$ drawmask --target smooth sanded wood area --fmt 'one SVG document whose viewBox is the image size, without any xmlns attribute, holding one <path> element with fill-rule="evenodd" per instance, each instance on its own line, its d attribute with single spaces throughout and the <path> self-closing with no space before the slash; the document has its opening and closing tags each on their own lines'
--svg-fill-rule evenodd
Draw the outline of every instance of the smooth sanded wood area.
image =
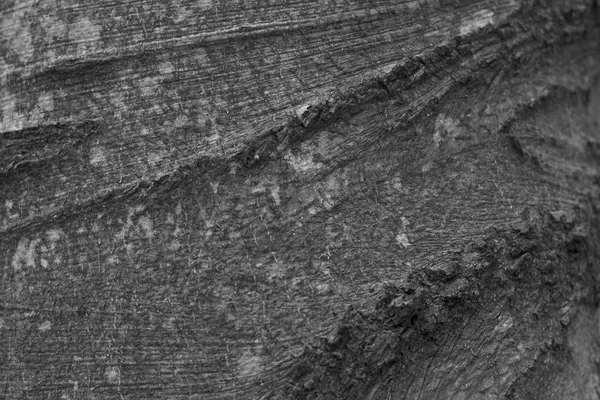
<svg viewBox="0 0 600 400">
<path fill-rule="evenodd" d="M 0 14 L 0 394 L 6 398 L 341 399 L 502 399 L 595 398 L 598 382 L 600 249 L 600 107 L 598 15 L 595 1 L 307 1 L 80 1 L 2 1 Z"/>
</svg>

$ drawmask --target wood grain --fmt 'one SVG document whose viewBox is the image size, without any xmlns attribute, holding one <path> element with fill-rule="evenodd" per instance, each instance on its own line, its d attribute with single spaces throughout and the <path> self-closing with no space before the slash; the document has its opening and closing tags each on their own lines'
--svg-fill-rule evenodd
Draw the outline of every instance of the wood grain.
<svg viewBox="0 0 600 400">
<path fill-rule="evenodd" d="M 527 398 L 593 398 L 598 372 L 599 189 L 598 34 L 594 1 L 285 1 L 53 2 L 2 2 L 0 162 L 0 393 L 8 398 L 340 399 Z"/>
</svg>

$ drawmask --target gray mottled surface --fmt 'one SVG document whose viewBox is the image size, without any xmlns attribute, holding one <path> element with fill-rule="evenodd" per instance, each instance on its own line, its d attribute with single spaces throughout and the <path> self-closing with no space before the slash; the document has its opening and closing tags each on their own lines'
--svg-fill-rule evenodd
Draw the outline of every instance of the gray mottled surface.
<svg viewBox="0 0 600 400">
<path fill-rule="evenodd" d="M 600 152 L 597 24 L 591 2 L 451 1 L 402 2 L 216 1 L 136 3 L 17 2 L 0 5 L 1 26 L 0 221 L 0 393 L 8 398 L 395 399 L 597 398 L 598 379 L 599 169 Z"/>
</svg>

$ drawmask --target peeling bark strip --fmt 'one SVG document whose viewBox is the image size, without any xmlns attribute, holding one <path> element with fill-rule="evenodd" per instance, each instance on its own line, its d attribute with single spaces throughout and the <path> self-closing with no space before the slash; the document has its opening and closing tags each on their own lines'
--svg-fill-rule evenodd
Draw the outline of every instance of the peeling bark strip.
<svg viewBox="0 0 600 400">
<path fill-rule="evenodd" d="M 598 293 L 600 278 L 600 91 L 596 1 L 268 1 L 207 1 L 59 3 L 4 1 L 0 6 L 0 104 L 0 395 L 7 398 L 398 399 L 495 399 L 600 398 L 600 318 Z"/>
</svg>

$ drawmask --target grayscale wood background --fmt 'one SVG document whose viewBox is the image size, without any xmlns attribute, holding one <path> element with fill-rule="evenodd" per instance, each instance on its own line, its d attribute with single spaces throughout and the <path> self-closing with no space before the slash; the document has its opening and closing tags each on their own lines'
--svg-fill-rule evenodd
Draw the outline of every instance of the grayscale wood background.
<svg viewBox="0 0 600 400">
<path fill-rule="evenodd" d="M 1 0 L 0 9 L 0 398 L 14 399 L 600 399 L 600 52 L 598 3 L 594 0 L 77 0 Z"/>
</svg>

